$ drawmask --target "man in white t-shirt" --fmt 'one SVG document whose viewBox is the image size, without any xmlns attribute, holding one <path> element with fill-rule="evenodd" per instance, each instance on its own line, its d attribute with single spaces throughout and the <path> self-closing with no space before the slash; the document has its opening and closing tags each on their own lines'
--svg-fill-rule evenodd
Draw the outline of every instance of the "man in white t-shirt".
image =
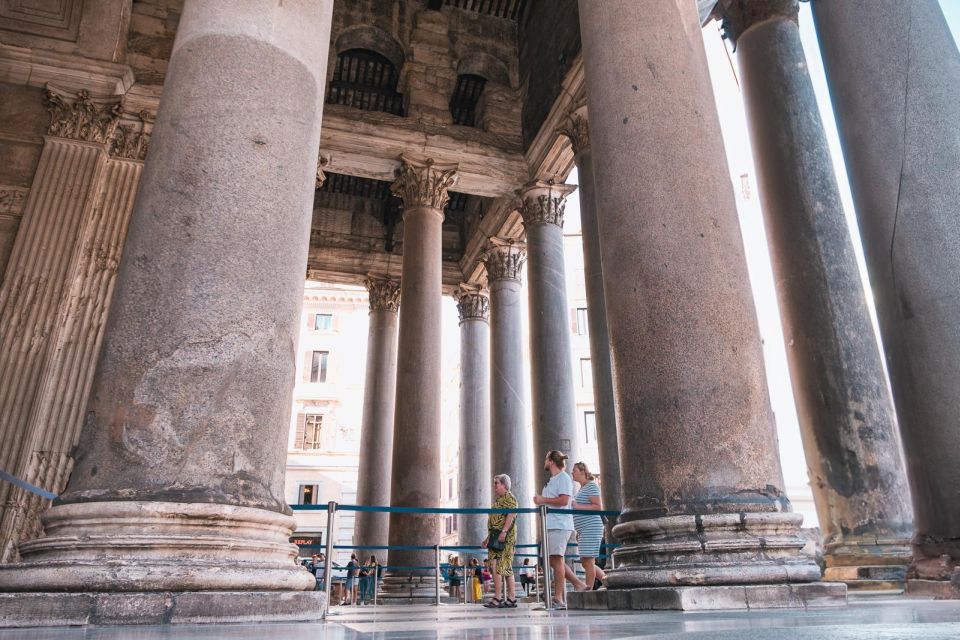
<svg viewBox="0 0 960 640">
<path fill-rule="evenodd" d="M 566 608 L 564 583 L 565 577 L 570 580 L 578 590 L 586 587 L 567 566 L 563 560 L 574 529 L 573 514 L 563 514 L 547 513 L 547 546 L 553 578 L 554 591 L 553 608 Z M 543 468 L 551 474 L 551 478 L 540 495 L 534 496 L 534 504 L 568 510 L 574 491 L 574 484 L 570 475 L 564 471 L 567 455 L 555 450 L 547 453 Z"/>
</svg>

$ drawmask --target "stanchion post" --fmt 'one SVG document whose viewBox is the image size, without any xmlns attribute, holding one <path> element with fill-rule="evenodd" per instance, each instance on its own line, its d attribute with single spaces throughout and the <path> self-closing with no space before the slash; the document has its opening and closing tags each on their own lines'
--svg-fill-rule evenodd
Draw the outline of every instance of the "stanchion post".
<svg viewBox="0 0 960 640">
<path fill-rule="evenodd" d="M 336 516 L 337 504 L 335 501 L 329 501 L 328 506 L 327 528 L 326 531 L 327 536 L 325 548 L 324 573 L 324 591 L 326 596 L 326 600 L 322 617 L 325 619 L 329 611 L 331 598 L 333 577 L 332 572 L 333 536 Z"/>
<path fill-rule="evenodd" d="M 538 515 L 541 541 L 541 556 L 540 561 L 543 567 L 544 585 L 542 594 L 545 607 L 549 611 L 552 607 L 551 597 L 550 595 L 552 590 L 551 586 L 552 582 L 550 572 L 547 519 L 548 509 L 547 505 L 540 505 L 539 511 Z"/>
<path fill-rule="evenodd" d="M 441 558 L 440 545 L 434 545 L 435 557 L 435 573 L 436 577 L 435 592 L 435 605 L 438 606 L 441 604 L 441 597 L 440 593 L 441 589 L 441 574 L 440 570 Z"/>
</svg>

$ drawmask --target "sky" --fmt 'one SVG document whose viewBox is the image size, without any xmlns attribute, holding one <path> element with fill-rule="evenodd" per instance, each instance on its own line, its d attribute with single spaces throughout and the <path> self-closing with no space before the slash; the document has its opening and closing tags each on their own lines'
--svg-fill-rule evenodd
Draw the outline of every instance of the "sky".
<svg viewBox="0 0 960 640">
<path fill-rule="evenodd" d="M 714 22 L 704 28 L 704 42 L 724 138 L 731 180 L 737 197 L 738 210 L 761 336 L 764 342 L 764 355 L 771 402 L 776 417 L 781 461 L 787 491 L 806 488 L 808 479 L 785 354 L 769 256 L 763 224 L 744 108 L 737 81 L 736 55 L 721 38 L 718 25 Z M 809 4 L 802 1 L 800 15 L 801 38 L 833 159 L 834 167 L 865 290 L 869 291 L 852 201 Z M 459 332 L 456 308 L 452 299 L 445 297 L 443 331 L 444 376 L 447 380 L 457 376 L 459 348 Z M 444 439 L 458 437 L 456 411 L 458 398 L 444 398 Z M 960 40 L 960 0 L 939 0 L 955 40 Z M 566 233 L 579 228 L 579 193 L 575 192 L 568 201 Z M 805 517 L 804 526 L 817 526 L 816 515 L 811 509 L 801 509 Z M 577 177 L 575 171 L 567 180 L 575 184 Z M 527 337 L 527 317 L 524 313 L 524 336 Z M 868 301 L 875 325 L 872 298 Z M 750 197 L 744 198 L 744 186 L 749 189 Z M 745 173 L 747 177 L 746 186 L 742 177 Z"/>
</svg>

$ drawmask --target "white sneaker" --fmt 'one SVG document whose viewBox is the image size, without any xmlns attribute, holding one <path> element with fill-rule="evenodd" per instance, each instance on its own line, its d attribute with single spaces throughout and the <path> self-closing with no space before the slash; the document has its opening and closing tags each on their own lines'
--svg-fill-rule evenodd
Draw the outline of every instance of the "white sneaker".
<svg viewBox="0 0 960 640">
<path fill-rule="evenodd" d="M 554 600 L 552 603 L 552 608 L 555 610 L 566 610 L 567 608 L 566 604 L 563 602 L 559 602 L 561 601 Z"/>
</svg>

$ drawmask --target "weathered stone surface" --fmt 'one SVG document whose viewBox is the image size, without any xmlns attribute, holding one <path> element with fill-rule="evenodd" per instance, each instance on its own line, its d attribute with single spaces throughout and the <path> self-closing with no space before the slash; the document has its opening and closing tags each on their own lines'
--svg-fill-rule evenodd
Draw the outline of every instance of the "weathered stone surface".
<svg viewBox="0 0 960 640">
<path fill-rule="evenodd" d="M 568 609 L 606 610 L 673 610 L 696 611 L 719 610 L 745 610 L 779 608 L 817 608 L 846 606 L 846 585 L 839 583 L 818 583 L 814 584 L 781 584 L 742 586 L 720 586 L 702 587 L 694 586 L 630 589 L 620 591 L 614 590 L 568 593 Z"/>
<path fill-rule="evenodd" d="M 717 8 L 727 28 L 734 28 L 744 97 L 761 188 L 760 194 L 776 283 L 792 385 L 828 565 L 899 565 L 901 575 L 909 561 L 913 516 L 892 403 L 870 317 L 816 99 L 796 23 L 797 0 L 767 0 L 759 2 L 727 1 Z M 833 579 L 858 579 L 856 573 L 840 575 L 834 572 Z"/>
<path fill-rule="evenodd" d="M 322 618 L 326 594 L 322 592 L 206 592 L 74 593 L 0 594 L 0 627 L 26 627 L 100 625 L 207 624 L 249 622 L 285 622 L 316 621 Z"/>
<path fill-rule="evenodd" d="M 960 112 L 960 54 L 937 1 L 851 0 L 811 3 L 851 185 L 909 474 L 915 520 L 914 577 L 947 580 L 960 561 L 960 398 L 955 381 L 960 378 L 960 297 L 956 284 L 960 266 L 960 228 L 956 220 L 960 191 L 960 138 L 955 134 Z M 873 38 L 863 27 L 865 15 L 885 37 Z"/>
</svg>

